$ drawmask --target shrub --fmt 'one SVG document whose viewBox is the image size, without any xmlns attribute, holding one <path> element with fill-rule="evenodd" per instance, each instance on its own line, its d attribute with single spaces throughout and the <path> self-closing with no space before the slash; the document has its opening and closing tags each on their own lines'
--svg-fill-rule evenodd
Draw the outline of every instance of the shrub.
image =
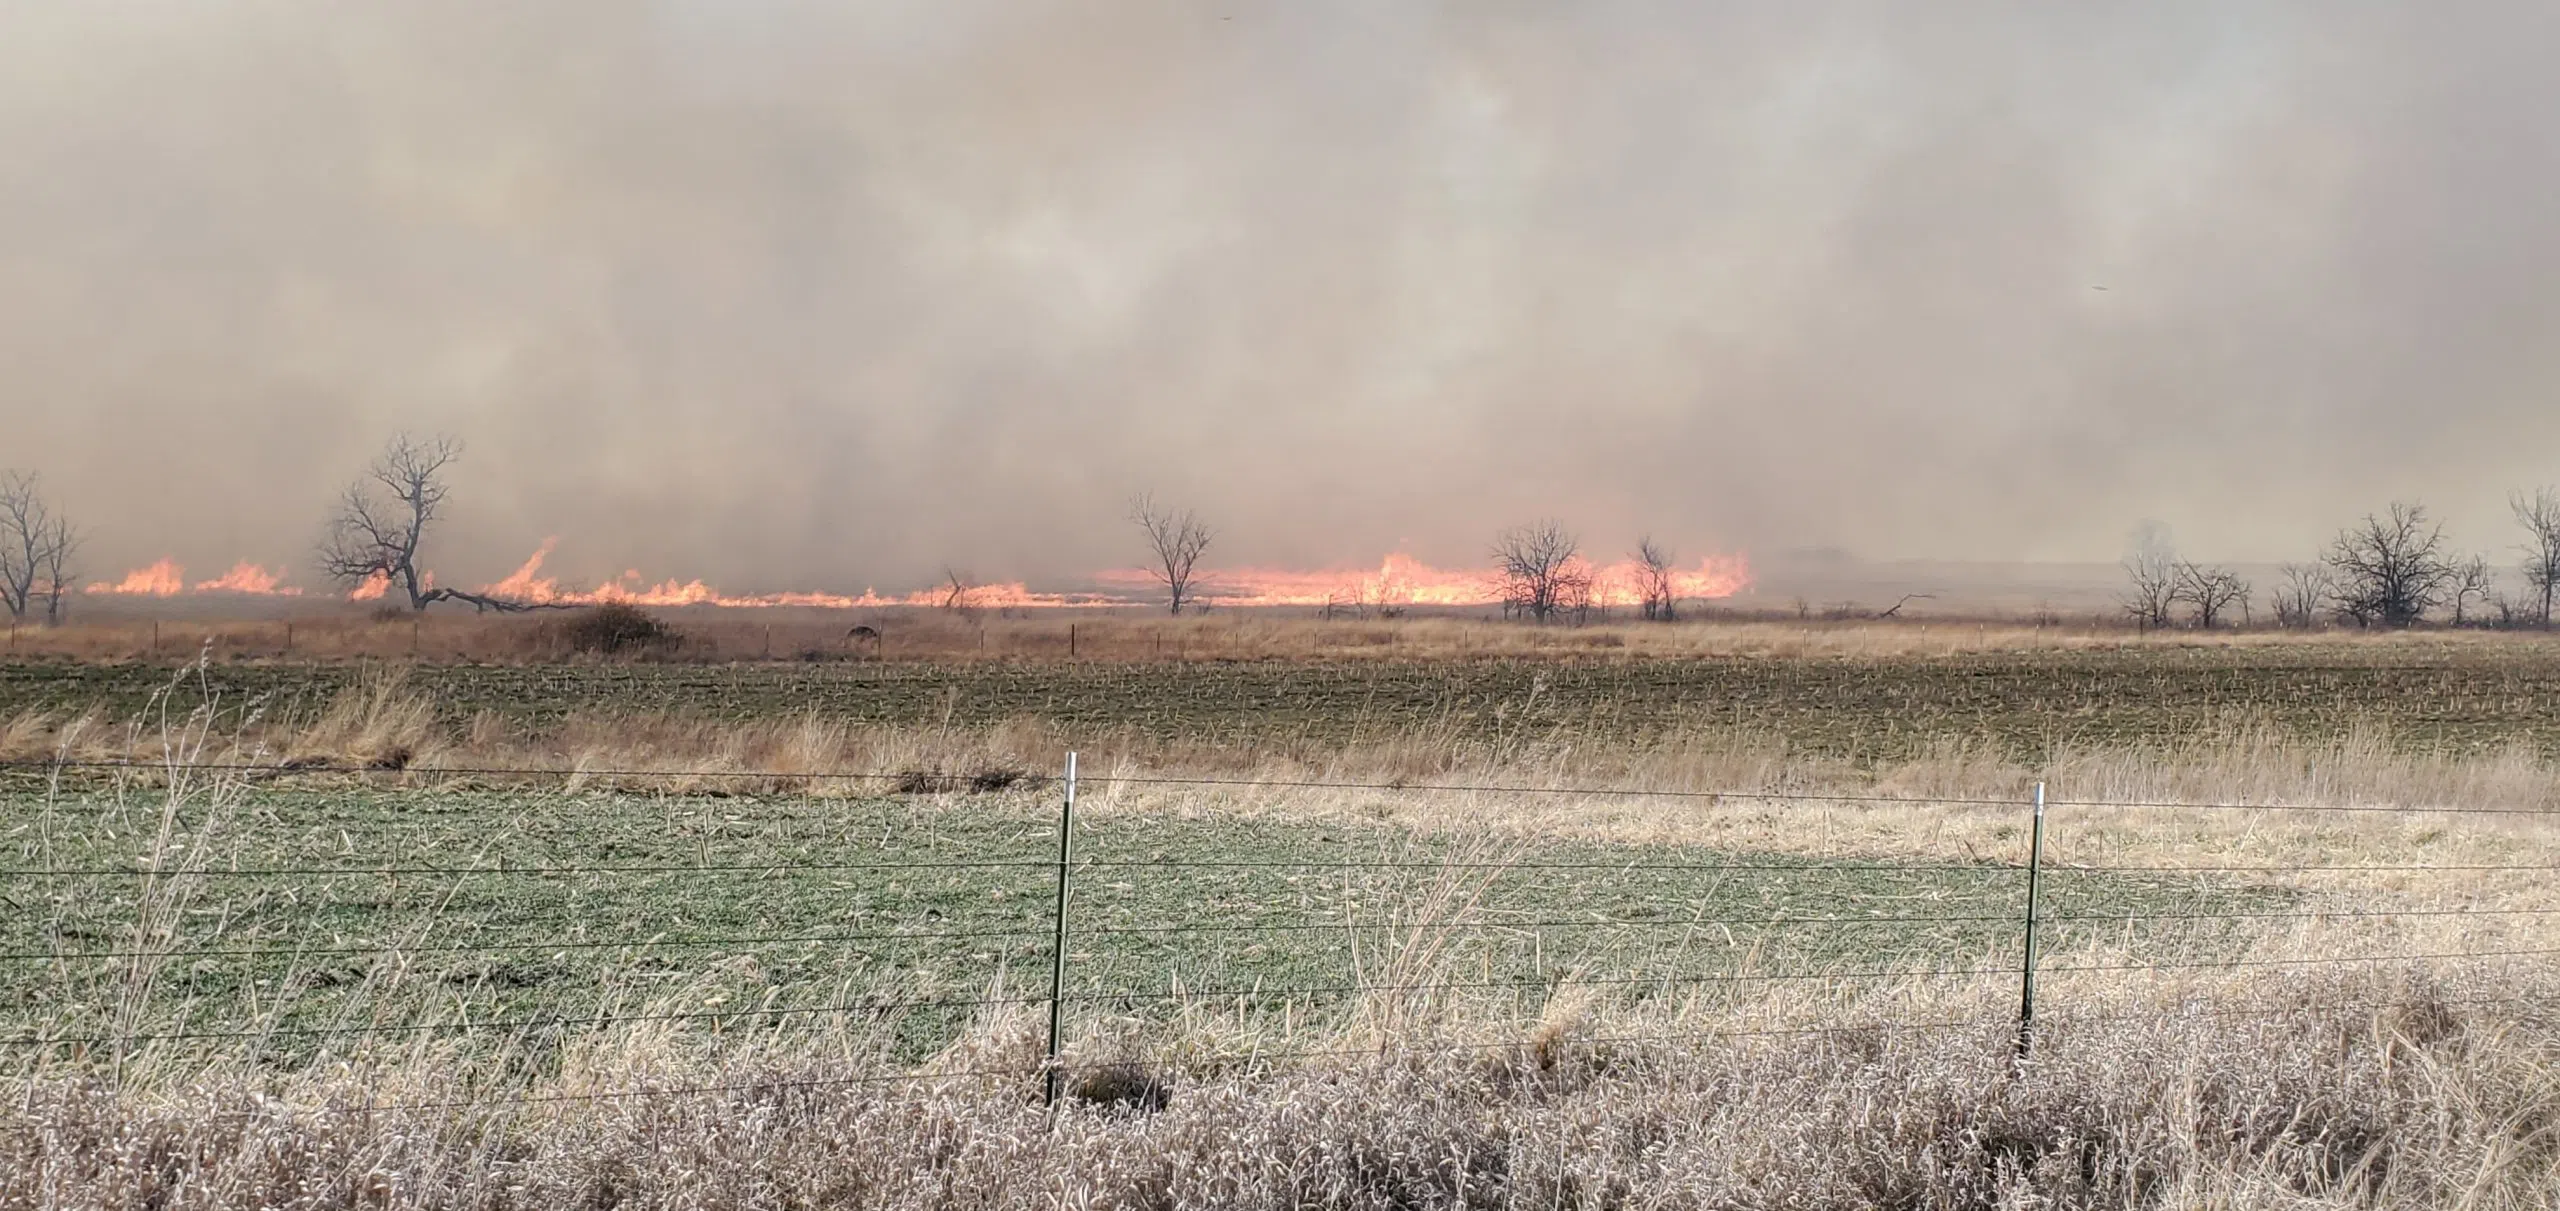
<svg viewBox="0 0 2560 1211">
<path fill-rule="evenodd" d="M 635 606 L 611 602 L 584 611 L 561 627 L 562 640 L 571 651 L 581 654 L 614 655 L 644 651 L 671 649 L 680 645 L 683 636 L 662 621 Z"/>
</svg>

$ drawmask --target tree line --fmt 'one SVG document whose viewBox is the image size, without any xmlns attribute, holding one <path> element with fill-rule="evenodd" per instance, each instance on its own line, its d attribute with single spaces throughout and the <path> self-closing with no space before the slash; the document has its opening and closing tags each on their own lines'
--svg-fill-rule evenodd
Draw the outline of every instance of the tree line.
<svg viewBox="0 0 2560 1211">
<path fill-rule="evenodd" d="M 2268 600 L 2276 626 L 2305 630 L 2329 623 L 2360 628 L 2401 629 L 2437 620 L 2454 626 L 2551 627 L 2560 586 L 2560 490 L 2547 488 L 2510 495 L 2511 516 L 2522 537 L 2516 546 L 2523 590 L 2512 593 L 2488 555 L 2458 551 L 2422 503 L 2397 502 L 2341 530 L 2314 561 L 2282 564 Z M 2122 564 L 2129 585 L 2122 604 L 2127 615 L 2144 630 L 2184 625 L 2204 629 L 2251 621 L 2256 588 L 2233 569 L 2182 559 L 2160 529 L 2141 532 Z"/>
<path fill-rule="evenodd" d="M 451 437 L 418 438 L 403 433 L 392 438 L 358 478 L 341 491 L 326 518 L 314 561 L 325 579 L 343 590 L 371 587 L 415 612 L 446 601 L 484 611 L 515 612 L 548 608 L 548 603 L 518 600 L 435 584 L 426 571 L 423 555 L 450 498 L 449 471 L 462 456 L 463 445 Z M 81 544 L 81 533 L 48 501 L 35 474 L 0 472 L 0 603 L 14 621 L 62 622 L 76 576 L 72 561 Z M 1544 521 L 1504 530 L 1492 546 L 1496 592 L 1505 615 L 1538 622 L 1589 617 L 1604 610 L 1578 538 L 1558 522 Z M 1148 493 L 1131 499 L 1127 517 L 1144 541 L 1148 571 L 1174 615 L 1206 609 L 1204 557 L 1216 537 L 1216 529 L 1193 509 L 1165 506 Z M 1647 536 L 1634 551 L 1642 618 L 1669 622 L 1678 616 L 1673 557 L 1668 548 Z M 946 569 L 945 606 L 959 611 L 973 603 L 976 585 L 964 572 Z M 1359 605 L 1394 614 L 1401 607 L 1383 600 Z"/>
<path fill-rule="evenodd" d="M 2458 626 L 2550 627 L 2560 598 L 2560 488 L 2511 496 L 2523 592 L 2511 593 L 2486 555 L 2458 553 L 2423 504 L 2400 501 L 2341 530 L 2315 561 L 2282 565 L 2267 602 L 2279 626 L 2307 629 L 2329 621 L 2362 628 L 2404 628 L 2439 619 Z M 420 439 L 395 436 L 362 475 L 344 490 L 327 518 L 317 556 L 318 570 L 342 588 L 379 584 L 417 611 L 445 601 L 511 613 L 545 605 L 434 585 L 422 567 L 421 552 L 448 499 L 447 470 L 461 457 L 461 444 L 448 437 Z M 74 581 L 82 534 L 46 497 L 34 473 L 0 472 L 0 604 L 14 621 L 60 622 Z M 2128 581 L 2124 612 L 2143 629 L 2189 626 L 2205 629 L 2253 623 L 2258 589 L 2234 568 L 2185 560 L 2156 526 L 2140 535 L 2122 565 Z M 1578 536 L 1557 521 L 1546 520 L 1502 530 L 1490 547 L 1495 597 L 1505 616 L 1539 622 L 1588 619 L 1607 610 Z M 1161 505 L 1149 494 L 1131 500 L 1127 517 L 1143 538 L 1151 572 L 1172 614 L 1205 609 L 1203 559 L 1217 534 L 1194 510 Z M 1645 536 L 1632 554 L 1639 617 L 1672 622 L 1679 614 L 1674 557 L 1664 545 Z M 950 600 L 967 601 L 969 583 L 954 571 Z"/>
</svg>

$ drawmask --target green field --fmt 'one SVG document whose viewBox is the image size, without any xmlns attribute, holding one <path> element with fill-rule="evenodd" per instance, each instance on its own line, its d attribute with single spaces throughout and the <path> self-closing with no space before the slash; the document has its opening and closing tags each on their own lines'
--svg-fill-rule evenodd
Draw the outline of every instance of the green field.
<svg viewBox="0 0 2560 1211">
<path fill-rule="evenodd" d="M 630 793 L 261 784 L 222 818 L 178 830 L 188 876 L 147 880 L 128 872 L 156 851 L 156 807 L 90 786 L 49 804 L 24 775 L 0 800 L 13 873 L 4 876 L 7 1034 L 58 1039 L 214 1032 L 294 1055 L 379 1037 L 543 1038 L 637 1015 L 719 1032 L 877 1029 L 910 1051 L 934 1048 L 992 1001 L 1030 1006 L 1045 995 L 1052 949 L 1056 807 L 1046 788 L 941 798 L 664 797 Z M 2057 745 L 2166 741 L 2246 716 L 2307 736 L 2380 725 L 2405 747 L 2560 749 L 2560 665 L 2539 646 L 2334 643 L 1896 658 L 1737 658 L 1614 662 L 1095 663 L 419 666 L 407 676 L 457 734 L 491 714 L 535 735 L 567 718 L 650 713 L 728 720 L 793 716 L 970 728 L 1035 717 L 1067 741 L 1130 734 L 1263 752 L 1428 734 L 1461 739 L 1643 738 L 1719 727 L 1782 740 L 1793 754 L 1880 765 L 1956 740 L 2031 758 Z M 1455 981 L 1475 1012 L 1532 1014 L 1558 980 L 1584 980 L 1631 999 L 1753 996 L 1790 974 L 1966 968 L 2015 962 L 2023 882 L 2014 867 L 1876 863 L 1834 870 L 1809 857 L 1561 841 L 1490 851 L 1446 830 L 1421 834 L 1336 802 L 1325 821 L 1224 815 L 1207 793 L 1142 816 L 1096 815 L 1079 832 L 1068 968 L 1071 1022 L 1151 1021 L 1203 1002 L 1240 1015 L 1320 1021 L 1354 1006 L 1353 985 Z M 2047 915 L 2136 915 L 2146 920 L 2059 926 L 2049 937 L 2058 957 L 2097 938 L 2147 956 L 2212 957 L 2239 945 L 2242 922 L 2152 918 L 2282 902 L 2277 892 L 2207 879 L 2060 872 Z M 170 678 L 165 666 L 0 664 L 0 710 L 133 714 Z M 202 674 L 226 703 L 308 715 L 365 672 L 359 667 L 217 663 Z"/>
<path fill-rule="evenodd" d="M 2185 736 L 2243 715 L 2309 737 L 2379 726 L 2399 745 L 2476 752 L 2520 741 L 2560 756 L 2560 650 L 2525 639 L 2512 644 L 2329 643 L 2045 651 L 1883 659 L 1742 657 L 1635 661 L 1300 662 L 1152 664 L 1041 662 L 680 665 L 417 666 L 410 677 L 456 727 L 483 711 L 538 729 L 570 715 L 657 712 L 712 718 L 774 717 L 809 711 L 853 721 L 983 725 L 1027 717 L 1055 722 L 1070 739 L 1128 733 L 1214 745 L 1340 744 L 1432 727 L 1461 739 L 1556 734 L 1633 739 L 1707 727 L 1781 738 L 1803 755 L 1868 763 L 1902 760 L 1954 739 L 2028 758 L 2060 745 L 2102 745 Z M 0 665 L 0 719 L 27 709 L 67 711 L 102 705 L 116 718 L 139 708 L 170 675 L 165 666 L 25 662 Z M 226 700 L 308 710 L 363 673 L 355 665 L 215 664 L 206 675 Z"/>
<path fill-rule="evenodd" d="M 198 1043 L 297 1054 L 431 1034 L 531 1041 L 638 1014 L 704 1030 L 794 1031 L 872 1023 L 912 1050 L 936 1047 L 983 1005 L 916 1005 L 1045 997 L 1056 887 L 1054 806 L 1036 793 L 932 800 L 722 799 L 265 789 L 210 817 L 191 807 L 164 845 L 155 794 L 0 798 L 8 847 L 5 1036 L 86 1040 L 213 1032 Z M 1442 995 L 1532 1014 L 1554 983 L 1582 979 L 1629 999 L 1752 996 L 1770 975 L 2003 967 L 2015 961 L 2023 887 L 2017 869 L 1994 865 L 1866 864 L 1832 869 L 1806 857 L 1566 842 L 1508 851 L 1412 833 L 1391 824 L 1294 824 L 1207 814 L 1088 817 L 1078 830 L 1069 952 L 1070 1019 L 1162 1020 L 1184 1002 L 1319 1021 L 1352 1002 L 1351 985 L 1458 982 Z M 2275 894 L 2193 878 L 2059 873 L 2048 883 L 2047 916 L 2209 912 L 2278 902 Z M 2053 926 L 2057 956 L 2094 937 L 2161 955 L 2209 956 L 2234 944 L 2236 922 L 2149 920 Z M 1403 965 L 1426 943 L 1442 948 L 1428 965 Z M 177 876 L 135 874 L 152 857 Z"/>
</svg>

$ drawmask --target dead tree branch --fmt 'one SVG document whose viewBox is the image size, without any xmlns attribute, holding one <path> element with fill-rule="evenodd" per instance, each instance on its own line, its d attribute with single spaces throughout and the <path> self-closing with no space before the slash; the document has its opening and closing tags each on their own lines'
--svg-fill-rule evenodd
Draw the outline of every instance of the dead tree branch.
<svg viewBox="0 0 2560 1211">
<path fill-rule="evenodd" d="M 2245 609 L 2252 592 L 2252 585 L 2231 569 L 2178 561 L 2168 599 L 2191 607 L 2194 626 L 2206 630 L 2215 629 L 2229 610 L 2236 605 Z"/>
<path fill-rule="evenodd" d="M 2144 631 L 2172 626 L 2181 564 L 2164 530 L 2152 524 L 2137 535 L 2133 550 L 2121 562 L 2129 582 L 2129 589 L 2122 601 L 2124 610 Z"/>
<path fill-rule="evenodd" d="M 1934 600 L 1934 594 L 1924 593 L 1906 593 L 1891 607 L 1875 615 L 1880 620 L 1897 618 L 1904 607 L 1916 600 Z"/>
<path fill-rule="evenodd" d="M 2461 576 L 2445 554 L 2441 525 L 2431 521 L 2422 505 L 2394 501 L 2384 515 L 2371 515 L 2339 534 L 2323 559 L 2335 578 L 2333 593 L 2339 617 L 2358 626 L 2409 627 L 2422 621 L 2428 612 L 2443 604 Z"/>
<path fill-rule="evenodd" d="M 1492 547 L 1505 616 L 1526 617 L 1541 623 L 1589 602 L 1590 576 L 1579 557 L 1578 539 L 1555 521 L 1547 520 L 1503 531 Z"/>
<path fill-rule="evenodd" d="M 72 575 L 70 561 L 79 544 L 79 535 L 43 496 L 37 475 L 13 472 L 0 476 L 0 607 L 5 607 L 14 621 L 24 621 L 41 604 L 43 620 L 48 624 L 60 622 Z"/>
<path fill-rule="evenodd" d="M 2334 583 L 2326 567 L 2316 564 L 2286 564 L 2281 570 L 2280 579 L 2274 591 L 2274 607 L 2278 624 L 2289 629 L 2309 629 L 2317 625 L 2322 606 L 2334 596 Z"/>
<path fill-rule="evenodd" d="M 1642 616 L 1646 621 L 1676 621 L 1677 595 L 1673 554 L 1649 535 L 1640 539 L 1635 556 Z"/>
<path fill-rule="evenodd" d="M 2469 625 L 2476 620 L 2470 615 L 2469 606 L 2473 600 L 2488 601 L 2496 591 L 2495 572 L 2485 556 L 2475 554 L 2453 565 L 2454 574 L 2448 593 L 2452 609 L 2452 624 L 2457 627 Z"/>
<path fill-rule="evenodd" d="M 2519 491 L 2510 498 L 2516 521 L 2527 531 L 2522 568 L 2531 593 L 2526 600 L 2531 621 L 2546 629 L 2552 625 L 2556 593 L 2560 595 L 2560 491 L 2546 486 L 2527 496 Z"/>
<path fill-rule="evenodd" d="M 444 473 L 462 454 L 459 442 L 447 436 L 422 441 L 402 433 L 391 440 L 363 477 L 343 490 L 318 554 L 322 572 L 351 590 L 377 580 L 403 591 L 412 609 L 420 611 L 441 600 L 473 605 L 475 611 L 513 613 L 560 607 L 551 603 L 531 603 L 435 585 L 420 565 L 420 552 L 450 493 Z"/>
<path fill-rule="evenodd" d="M 1130 501 L 1129 518 L 1145 535 L 1153 562 L 1148 571 L 1169 593 L 1169 612 L 1178 616 L 1187 605 L 1196 605 L 1197 563 L 1214 538 L 1214 530 L 1189 509 L 1177 511 L 1157 505 L 1150 494 L 1141 494 Z"/>
</svg>

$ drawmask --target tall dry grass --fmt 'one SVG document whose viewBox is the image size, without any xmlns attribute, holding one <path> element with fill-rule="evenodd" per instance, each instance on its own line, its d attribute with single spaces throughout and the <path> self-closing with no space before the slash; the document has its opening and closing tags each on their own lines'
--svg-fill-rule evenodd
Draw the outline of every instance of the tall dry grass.
<svg viewBox="0 0 2560 1211">
<path fill-rule="evenodd" d="M 2554 881 L 2523 872 L 2367 872 L 2363 867 L 2560 865 L 2560 765 L 2521 745 L 2476 754 L 2412 748 L 2373 728 L 2309 739 L 2242 712 L 2191 735 L 2104 747 L 2060 747 L 2029 761 L 1958 743 L 1882 769 L 1797 752 L 1781 737 L 1720 728 L 1614 745 L 1566 729 L 1488 735 L 1427 717 L 1350 744 L 1309 747 L 1190 743 L 1132 731 L 1080 738 L 1085 810 L 1386 822 L 1443 836 L 1493 836 L 1531 844 L 1574 839 L 1849 857 L 2021 860 L 2031 788 L 2041 780 L 2053 798 L 2047 857 L 2063 865 L 2272 866 L 2268 882 L 2309 894 L 2383 886 L 2441 907 L 2501 900 L 2517 907 L 2554 907 Z M 316 709 L 296 713 L 240 703 L 209 756 L 255 780 L 413 788 L 499 787 L 532 797 L 608 792 L 853 797 L 883 794 L 1047 793 L 1070 738 L 1056 722 L 1026 717 L 993 726 L 856 723 L 812 713 L 734 722 L 662 714 L 574 716 L 536 732 L 489 713 L 452 726 L 394 665 L 376 668 Z M 170 755 L 161 728 L 88 714 L 29 713 L 0 723 L 0 761 L 134 762 L 114 775 L 129 782 L 167 776 Z M 14 776 L 98 778 L 99 771 L 35 769 Z"/>
<path fill-rule="evenodd" d="M 2228 804 L 2535 812 L 2560 810 L 2560 764 L 2523 742 L 2481 752 L 2404 744 L 2383 725 L 2359 725 L 2340 735 L 2306 736 L 2245 708 L 2228 711 L 2185 734 L 2099 745 L 2059 743 L 2033 758 L 1963 739 L 1944 740 L 1911 759 L 1877 765 L 1800 749 L 1783 735 L 1742 725 L 1701 725 L 1634 740 L 1592 736 L 1569 720 L 1488 729 L 1470 720 L 1427 713 L 1364 728 L 1347 741 L 1317 741 L 1286 733 L 1261 743 L 1189 740 L 1131 727 L 1097 732 L 1030 715 L 978 727 L 949 720 L 868 724 L 812 711 L 739 720 L 663 712 L 587 712 L 536 725 L 487 711 L 456 723 L 397 665 L 377 665 L 317 706 L 252 704 L 222 739 L 227 758 L 257 764 L 263 777 L 351 772 L 428 784 L 444 780 L 504 781 L 509 770 L 549 787 L 733 793 L 873 794 L 887 784 L 927 790 L 972 784 L 1006 786 L 1055 774 L 1066 748 L 1080 748 L 1088 780 L 1134 805 L 1154 794 L 1139 775 L 1227 782 L 1345 784 L 1340 800 L 1357 807 L 1366 787 L 1413 790 L 1417 804 L 1457 803 L 1478 817 L 1477 799 L 1424 792 L 1429 787 L 1511 788 L 1550 808 L 1537 825 L 1624 840 L 1725 841 L 1734 821 L 1784 805 L 1797 828 L 1830 796 L 1886 798 L 1888 811 L 1911 803 L 1979 806 L 2007 821 L 2041 781 L 2059 801 L 2145 803 L 2147 809 Z M 126 761 L 157 768 L 167 756 L 159 729 L 92 710 L 29 709 L 0 721 L 0 762 Z M 1298 786 L 1178 787 L 1179 796 L 1236 809 L 1283 796 L 1299 811 L 1333 803 Z"/>
<path fill-rule="evenodd" d="M 1564 1010 L 1536 1035 L 1492 1045 L 1426 1040 L 1310 1058 L 1131 1068 L 1123 1059 L 1079 1070 L 1084 1097 L 1046 1113 L 1027 1065 L 989 1076 L 981 1064 L 1026 1052 L 1022 1023 L 998 1023 L 943 1065 L 902 1072 L 864 1061 L 739 1050 L 696 1060 L 650 1039 L 586 1049 L 514 1098 L 458 1098 L 433 1067 L 346 1065 L 279 1077 L 209 1070 L 146 1088 L 35 1081 L 0 1116 L 0 1205 L 14 1208 L 635 1207 L 1159 1208 L 1902 1207 L 2544 1208 L 2560 1191 L 2560 1032 L 2544 984 L 2397 973 L 2268 978 L 2224 993 L 2129 996 L 2107 1011 L 2045 1022 L 2032 1061 L 2018 1068 L 1995 1003 L 1937 1025 L 1835 1010 L 1824 1026 L 1746 1034 L 1703 1019 L 1618 1023 Z"/>
</svg>

